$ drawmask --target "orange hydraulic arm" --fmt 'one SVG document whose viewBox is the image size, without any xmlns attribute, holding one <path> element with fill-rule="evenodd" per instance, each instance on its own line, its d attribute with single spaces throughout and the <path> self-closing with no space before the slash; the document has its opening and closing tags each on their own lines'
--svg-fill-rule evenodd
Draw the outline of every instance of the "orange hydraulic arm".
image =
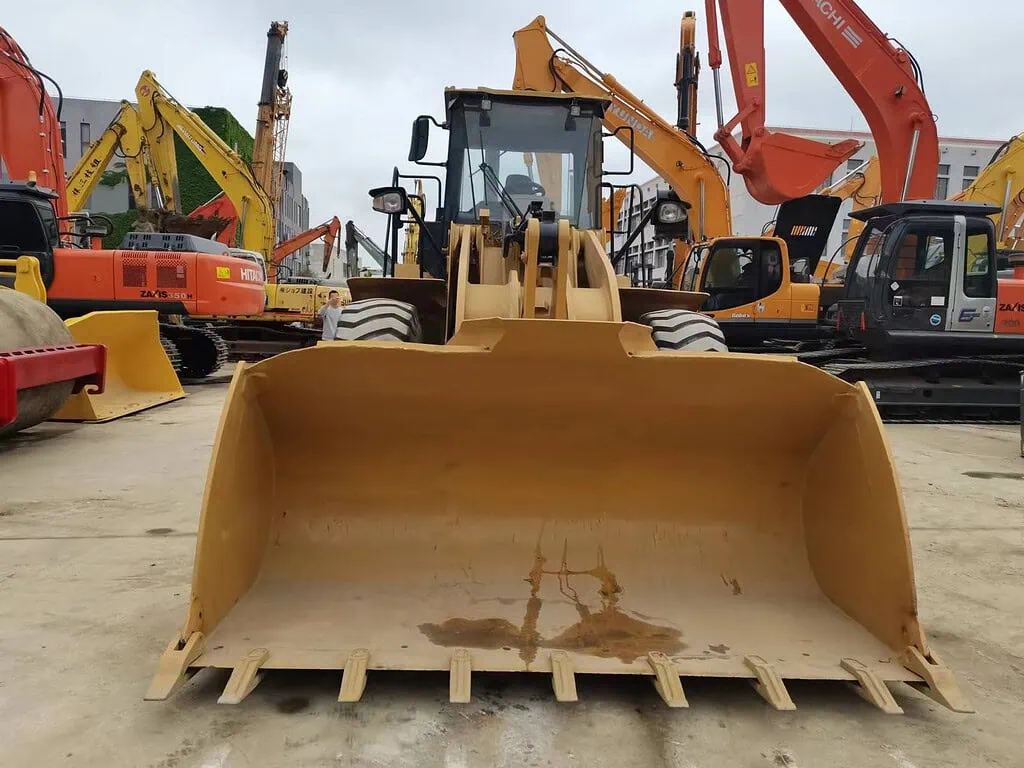
<svg viewBox="0 0 1024 768">
<path fill-rule="evenodd" d="M 52 102 L 45 90 L 44 79 L 54 81 L 32 66 L 28 57 L 18 43 L 0 26 L 0 175 L 15 180 L 26 180 L 34 176 L 40 186 L 56 192 L 59 196 L 54 205 L 58 218 L 67 215 L 64 162 L 60 141 L 60 120 Z M 26 119 L 30 114 L 34 119 Z"/>
<path fill-rule="evenodd" d="M 341 224 L 339 219 L 335 216 L 329 221 L 310 229 L 276 245 L 273 252 L 273 259 L 275 264 L 279 264 L 287 256 L 308 244 L 322 237 L 324 241 L 323 262 L 323 271 L 326 272 L 329 266 L 331 255 Z"/>
<path fill-rule="evenodd" d="M 670 125 L 608 73 L 600 72 L 547 27 L 542 15 L 513 35 L 516 50 L 515 89 L 549 92 L 571 92 L 610 99 L 611 103 L 605 114 L 604 124 L 611 131 L 631 126 L 636 154 L 648 165 L 662 176 L 679 197 L 692 205 L 693 238 L 698 241 L 732 234 L 730 203 L 726 184 L 709 156 L 691 135 Z M 618 130 L 617 137 L 628 145 L 630 141 L 628 130 Z M 557 55 L 549 40 L 549 35 L 561 45 Z M 677 264 L 683 264 L 685 254 L 677 249 Z"/>
<path fill-rule="evenodd" d="M 926 98 L 920 86 L 918 68 L 908 52 L 894 45 L 852 0 L 778 0 L 862 111 L 871 129 L 881 165 L 882 202 L 933 197 L 939 156 L 936 126 Z M 762 203 L 773 204 L 812 192 L 837 166 L 856 151 L 856 143 L 850 141 L 831 146 L 770 132 L 765 127 L 764 0 L 706 0 L 709 34 L 709 63 L 714 72 L 720 129 L 715 136 L 745 180 L 750 193 Z M 730 60 L 739 113 L 725 124 L 718 74 L 722 59 L 718 43 L 716 7 L 721 9 L 723 29 Z M 738 143 L 730 134 L 737 124 L 742 124 L 742 140 Z"/>
</svg>

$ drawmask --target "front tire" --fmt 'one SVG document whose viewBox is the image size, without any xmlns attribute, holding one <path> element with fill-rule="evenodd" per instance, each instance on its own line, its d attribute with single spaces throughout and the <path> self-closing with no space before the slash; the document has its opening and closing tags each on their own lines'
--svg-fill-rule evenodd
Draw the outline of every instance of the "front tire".
<svg viewBox="0 0 1024 768">
<path fill-rule="evenodd" d="M 640 317 L 640 323 L 650 326 L 653 339 L 659 350 L 701 352 L 729 352 L 722 329 L 714 319 L 698 312 L 673 309 L 665 309 L 646 313 Z"/>
<path fill-rule="evenodd" d="M 417 310 L 412 304 L 391 299 L 367 299 L 349 303 L 342 308 L 335 339 L 339 340 L 362 341 L 372 340 L 410 342 L 420 342 L 423 337 Z"/>
</svg>

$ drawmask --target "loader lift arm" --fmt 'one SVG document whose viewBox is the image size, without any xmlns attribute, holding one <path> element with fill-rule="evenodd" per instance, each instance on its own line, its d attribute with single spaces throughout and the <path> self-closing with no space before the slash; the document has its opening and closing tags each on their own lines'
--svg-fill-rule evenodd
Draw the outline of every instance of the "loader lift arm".
<svg viewBox="0 0 1024 768">
<path fill-rule="evenodd" d="M 277 274 L 274 259 L 275 234 L 272 204 L 268 195 L 258 183 L 248 165 L 197 116 L 174 99 L 159 83 L 149 70 L 142 73 L 136 87 L 142 129 L 148 143 L 155 169 L 155 176 L 167 208 L 180 212 L 180 201 L 173 134 L 177 134 L 216 182 L 238 213 L 242 247 L 261 254 L 266 262 L 269 281 Z"/>
<path fill-rule="evenodd" d="M 602 72 L 587 61 L 547 27 L 543 16 L 538 16 L 533 22 L 514 33 L 516 65 L 513 89 L 547 92 L 569 92 L 610 99 L 611 103 L 604 116 L 604 126 L 629 145 L 629 131 L 619 129 L 632 128 L 635 152 L 644 162 L 661 175 L 678 196 L 692 206 L 695 224 L 692 229 L 696 241 L 730 235 L 732 231 L 731 212 L 727 186 L 710 157 L 692 135 L 669 124 L 609 74 Z M 558 52 L 552 48 L 549 36 L 562 45 Z M 676 265 L 686 260 L 677 253 Z"/>
<path fill-rule="evenodd" d="M 138 112 L 130 102 L 122 99 L 119 111 L 98 139 L 91 144 L 69 176 L 67 182 L 67 199 L 69 212 L 74 213 L 82 210 L 89 197 L 119 149 L 123 156 L 130 186 L 131 194 L 137 208 L 142 209 L 148 206 L 146 188 L 147 148 L 140 124 Z"/>
<path fill-rule="evenodd" d="M 852 0 L 778 0 L 863 113 L 873 136 L 881 165 L 883 202 L 927 198 L 934 194 L 939 154 L 936 124 L 919 80 L 917 65 L 909 53 L 893 43 Z M 764 0 L 706 0 L 709 36 L 709 64 L 714 72 L 719 129 L 715 135 L 756 200 L 769 205 L 812 192 L 838 165 L 856 152 L 856 142 L 848 141 L 832 146 L 771 132 L 765 128 Z M 729 122 L 724 121 L 718 72 L 722 62 L 718 39 L 717 11 L 720 7 L 739 112 Z M 742 140 L 738 143 L 731 133 L 738 123 L 742 126 Z"/>
</svg>

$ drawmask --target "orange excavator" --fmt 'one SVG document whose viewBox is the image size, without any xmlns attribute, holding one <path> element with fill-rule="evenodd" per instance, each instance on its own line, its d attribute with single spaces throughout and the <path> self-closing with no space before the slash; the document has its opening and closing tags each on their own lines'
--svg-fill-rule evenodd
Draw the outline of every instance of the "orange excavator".
<svg viewBox="0 0 1024 768">
<path fill-rule="evenodd" d="M 70 226 L 91 221 L 83 214 L 68 216 L 63 158 L 60 149 L 60 122 L 58 112 L 44 86 L 44 78 L 10 35 L 0 28 L 0 162 L 10 180 L 0 183 L 0 250 L 11 256 L 31 256 L 37 260 L 47 303 L 64 319 L 99 310 L 154 310 L 161 316 L 160 330 L 167 356 L 180 359 L 180 369 L 189 376 L 206 376 L 227 361 L 224 341 L 208 327 L 186 323 L 188 316 L 256 315 L 264 309 L 264 279 L 247 261 L 231 256 L 226 248 L 214 254 L 192 248 L 172 252 L 160 242 L 165 238 L 191 238 L 187 235 L 136 234 L 135 248 L 107 250 L 78 247 L 84 238 Z M 0 283 L 13 288 L 16 277 L 9 267 L 0 267 Z M 110 323 L 128 323 L 128 318 L 112 315 Z"/>
<path fill-rule="evenodd" d="M 881 203 L 930 198 L 934 192 L 939 156 L 936 124 L 920 83 L 920 68 L 911 54 L 879 29 L 853 0 L 778 0 L 865 116 L 875 143 L 881 167 Z M 709 38 L 709 63 L 713 72 L 719 128 L 715 135 L 754 198 L 765 204 L 776 204 L 812 192 L 837 166 L 858 151 L 856 142 L 849 141 L 830 146 L 771 132 L 765 127 L 766 99 L 765 93 L 764 0 L 706 0 Z M 722 63 L 717 17 L 720 10 L 739 111 L 728 123 L 724 118 L 719 71 Z M 731 134 L 741 124 L 742 136 L 738 142 Z"/>
</svg>

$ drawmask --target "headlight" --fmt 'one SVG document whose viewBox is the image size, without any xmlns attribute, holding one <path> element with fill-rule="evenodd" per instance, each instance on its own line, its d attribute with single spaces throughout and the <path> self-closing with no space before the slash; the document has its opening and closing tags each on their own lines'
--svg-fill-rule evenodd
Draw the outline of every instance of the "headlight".
<svg viewBox="0 0 1024 768">
<path fill-rule="evenodd" d="M 682 203 L 674 202 L 663 202 L 659 207 L 657 213 L 658 223 L 665 224 L 676 224 L 686 220 L 687 216 L 686 209 Z"/>
<path fill-rule="evenodd" d="M 390 214 L 402 213 L 404 209 L 402 196 L 400 192 L 389 192 L 374 198 L 373 203 L 374 210 Z"/>
</svg>

